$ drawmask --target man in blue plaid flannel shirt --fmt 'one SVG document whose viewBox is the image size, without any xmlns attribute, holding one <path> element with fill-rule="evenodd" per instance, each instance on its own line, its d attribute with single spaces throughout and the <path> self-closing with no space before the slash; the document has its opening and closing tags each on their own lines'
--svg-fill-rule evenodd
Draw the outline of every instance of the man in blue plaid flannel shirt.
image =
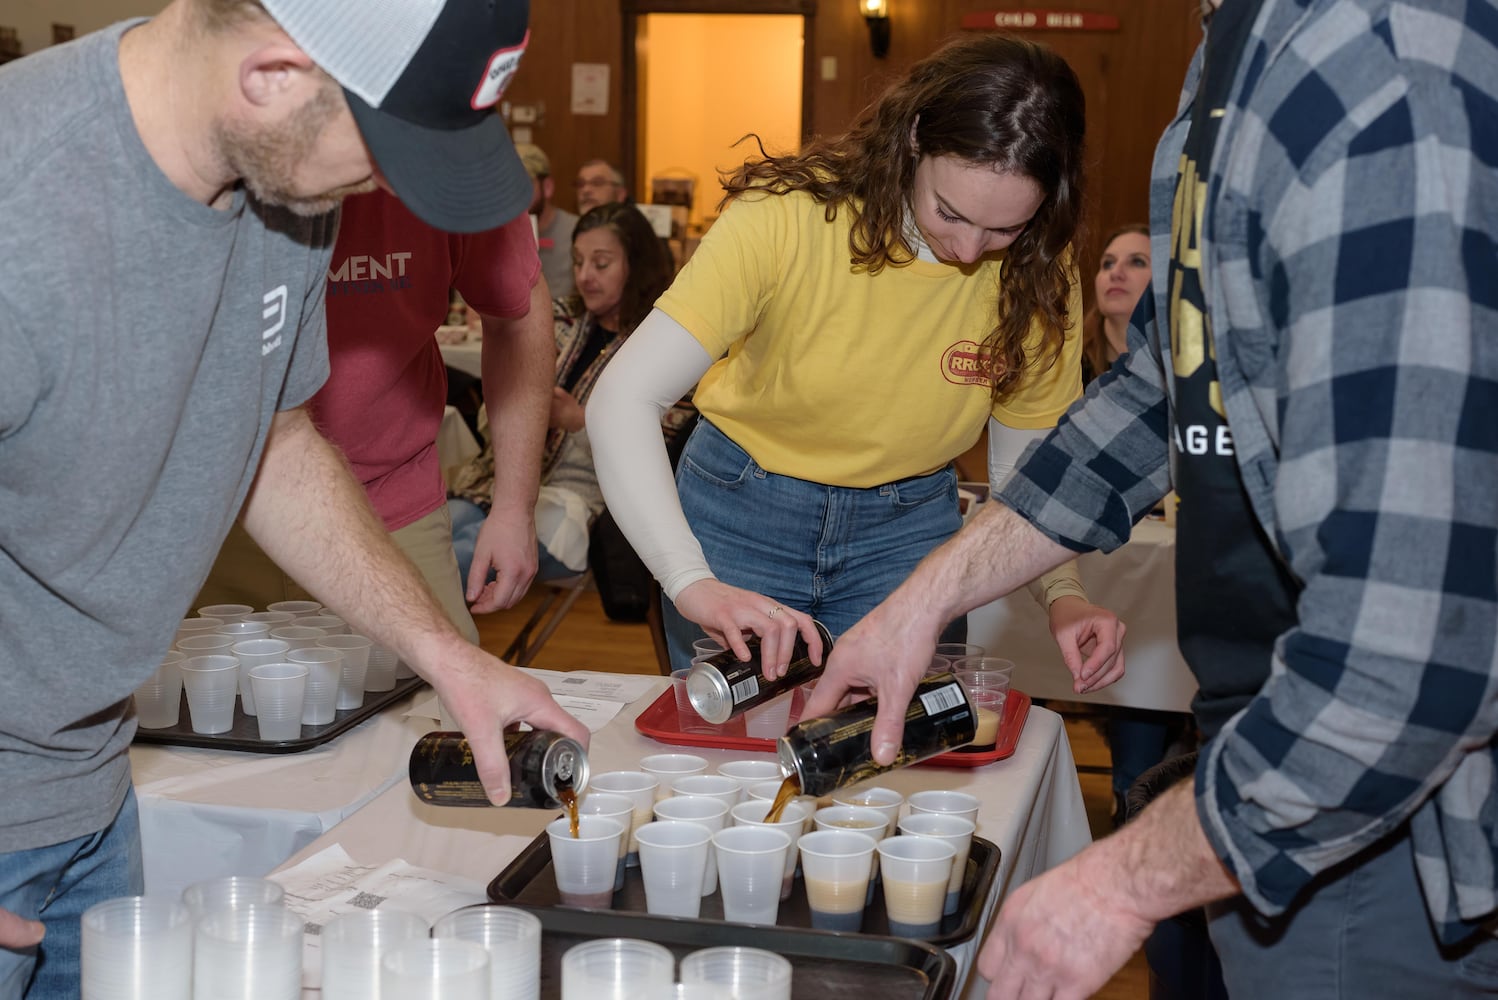
<svg viewBox="0 0 1498 1000">
<path fill-rule="evenodd" d="M 880 695 L 876 756 L 892 757 L 905 705 L 945 621 L 1003 594 L 1080 550 L 1117 548 L 1172 484 L 1180 494 L 1177 589 L 1181 647 L 1202 685 L 1195 708 L 1207 736 L 1194 779 L 1165 792 L 1131 824 L 1009 895 L 979 961 L 994 998 L 1090 996 L 1137 950 L 1158 920 L 1208 902 L 1212 936 L 1233 996 L 1457 996 L 1498 992 L 1498 751 L 1498 221 L 1498 6 L 1491 0 L 1216 0 L 1174 122 L 1157 148 L 1151 197 L 1156 280 L 1134 316 L 1130 350 L 1022 465 L 994 504 L 927 560 L 889 600 L 839 641 L 808 712 L 827 710 L 851 687 Z"/>
</svg>

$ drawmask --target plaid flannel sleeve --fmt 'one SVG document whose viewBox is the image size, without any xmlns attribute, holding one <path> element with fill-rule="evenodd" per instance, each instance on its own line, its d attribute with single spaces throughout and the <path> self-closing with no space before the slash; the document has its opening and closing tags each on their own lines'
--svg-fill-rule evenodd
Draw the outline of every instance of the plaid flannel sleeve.
<svg viewBox="0 0 1498 1000">
<path fill-rule="evenodd" d="M 1214 847 L 1258 910 L 1273 914 L 1288 906 L 1312 876 L 1362 850 L 1426 806 L 1443 810 L 1441 838 L 1469 842 L 1494 788 L 1489 749 L 1498 721 L 1494 623 L 1498 616 L 1498 319 L 1498 108 L 1492 65 L 1449 18 L 1407 8 L 1306 69 L 1268 118 L 1245 111 L 1239 126 L 1255 138 L 1243 261 L 1224 260 L 1218 272 L 1253 271 L 1254 303 L 1232 303 L 1234 329 L 1262 324 L 1279 350 L 1261 365 L 1278 402 L 1279 464 L 1274 489 L 1280 548 L 1303 585 L 1296 628 L 1277 642 L 1270 679 L 1257 698 L 1205 749 L 1197 770 L 1197 812 Z M 1493 845 L 1482 835 L 1483 856 L 1463 858 L 1444 848 L 1452 886 L 1426 892 L 1439 919 L 1441 898 L 1478 886 L 1473 907 L 1492 906 Z"/>
<path fill-rule="evenodd" d="M 1093 550 L 1112 551 L 1128 540 L 1132 525 L 1149 512 L 1169 488 L 1168 453 L 1168 409 L 1164 375 L 1156 346 L 1154 296 L 1144 295 L 1131 321 L 1128 356 L 1091 384 L 1048 436 L 1029 447 L 998 497 L 1055 542 L 1079 552 Z"/>
</svg>

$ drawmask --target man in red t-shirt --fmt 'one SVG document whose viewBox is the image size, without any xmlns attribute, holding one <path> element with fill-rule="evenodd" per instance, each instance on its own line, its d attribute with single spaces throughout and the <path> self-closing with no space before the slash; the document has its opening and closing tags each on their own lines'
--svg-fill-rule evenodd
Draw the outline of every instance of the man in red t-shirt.
<svg viewBox="0 0 1498 1000">
<path fill-rule="evenodd" d="M 477 641 L 452 549 L 445 490 L 435 444 L 446 401 L 446 370 L 433 332 L 445 321 L 453 287 L 483 319 L 483 378 L 485 402 L 494 428 L 497 476 L 491 513 L 481 533 L 475 561 L 487 561 L 497 575 L 471 602 L 478 613 L 513 605 L 526 591 L 537 567 L 534 510 L 555 365 L 550 299 L 527 214 L 493 230 L 468 236 L 444 233 L 425 225 L 389 193 L 378 191 L 346 199 L 328 276 L 327 313 L 331 375 L 309 404 L 317 426 L 347 457 L 377 513 L 459 627 Z M 299 589 L 237 530 L 228 538 L 200 599 L 263 605 L 298 594 Z"/>
</svg>

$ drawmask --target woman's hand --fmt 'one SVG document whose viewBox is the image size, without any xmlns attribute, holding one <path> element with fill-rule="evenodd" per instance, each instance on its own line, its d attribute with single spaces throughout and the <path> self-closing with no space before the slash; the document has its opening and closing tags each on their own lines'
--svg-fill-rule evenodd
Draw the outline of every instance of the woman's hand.
<svg viewBox="0 0 1498 1000">
<path fill-rule="evenodd" d="M 1074 693 L 1085 694 L 1098 690 L 1122 678 L 1126 669 L 1122 642 L 1127 628 L 1110 610 L 1091 604 L 1078 596 L 1063 596 L 1053 602 L 1049 609 L 1049 627 L 1068 669 L 1074 677 Z"/>
<path fill-rule="evenodd" d="M 734 652 L 741 661 L 749 659 L 749 650 L 744 641 L 745 632 L 760 636 L 760 650 L 763 674 L 770 681 L 783 676 L 787 671 L 797 632 L 806 639 L 813 664 L 822 664 L 824 654 L 821 639 L 810 616 L 780 604 L 772 599 L 751 591 L 727 585 L 715 579 L 705 579 L 691 584 L 682 590 L 674 603 L 678 612 L 704 629 L 709 636 Z"/>
<path fill-rule="evenodd" d="M 555 429 L 560 429 L 569 433 L 576 433 L 585 427 L 585 410 L 569 392 L 558 386 L 553 386 L 548 426 Z"/>
</svg>

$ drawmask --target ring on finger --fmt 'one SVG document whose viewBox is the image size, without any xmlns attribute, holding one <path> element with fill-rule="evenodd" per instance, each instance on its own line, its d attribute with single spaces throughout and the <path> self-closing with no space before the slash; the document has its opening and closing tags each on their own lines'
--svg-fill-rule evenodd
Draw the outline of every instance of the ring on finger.
<svg viewBox="0 0 1498 1000">
<path fill-rule="evenodd" d="M 767 618 L 774 618 L 783 610 L 781 606 L 777 605 L 768 610 Z"/>
</svg>

